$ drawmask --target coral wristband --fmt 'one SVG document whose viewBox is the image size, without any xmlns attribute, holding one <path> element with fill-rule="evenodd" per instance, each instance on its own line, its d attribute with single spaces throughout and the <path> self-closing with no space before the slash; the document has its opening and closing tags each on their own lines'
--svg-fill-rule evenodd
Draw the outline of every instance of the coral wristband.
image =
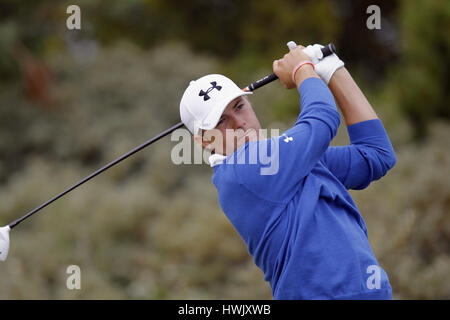
<svg viewBox="0 0 450 320">
<path fill-rule="evenodd" d="M 305 60 L 298 63 L 293 70 L 292 75 L 292 81 L 295 85 L 295 77 L 296 73 L 302 66 L 306 64 L 310 64 L 313 68 L 314 71 L 315 69 L 314 65 L 311 61 L 307 60 Z"/>
</svg>

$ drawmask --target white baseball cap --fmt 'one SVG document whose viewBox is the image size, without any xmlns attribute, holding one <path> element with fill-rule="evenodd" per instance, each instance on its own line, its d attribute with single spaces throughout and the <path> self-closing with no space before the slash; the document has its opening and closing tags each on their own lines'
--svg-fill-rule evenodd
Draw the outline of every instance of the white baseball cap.
<svg viewBox="0 0 450 320">
<path fill-rule="evenodd" d="M 245 95 L 252 94 L 252 92 L 248 92 L 241 90 L 231 79 L 219 74 L 211 74 L 202 77 L 194 81 L 191 81 L 188 87 L 185 91 L 180 102 L 180 116 L 182 121 L 192 134 L 198 134 L 199 129 L 209 130 L 215 128 L 224 110 L 231 101 L 240 96 Z"/>
</svg>

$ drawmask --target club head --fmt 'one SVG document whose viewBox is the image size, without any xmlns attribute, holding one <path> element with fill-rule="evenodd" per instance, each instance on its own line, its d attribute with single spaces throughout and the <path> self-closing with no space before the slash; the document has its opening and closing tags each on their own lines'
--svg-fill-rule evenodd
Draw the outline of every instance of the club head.
<svg viewBox="0 0 450 320">
<path fill-rule="evenodd" d="M 9 236 L 10 228 L 9 226 L 5 226 L 0 228 L 0 261 L 5 261 L 8 255 L 9 249 Z"/>
</svg>

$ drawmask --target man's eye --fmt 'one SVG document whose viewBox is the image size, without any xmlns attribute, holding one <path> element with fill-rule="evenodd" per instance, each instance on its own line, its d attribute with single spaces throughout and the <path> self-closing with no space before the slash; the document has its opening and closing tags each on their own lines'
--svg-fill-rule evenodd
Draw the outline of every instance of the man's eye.
<svg viewBox="0 0 450 320">
<path fill-rule="evenodd" d="M 238 110 L 242 109 L 243 105 L 243 104 L 240 105 L 235 108 Z"/>
</svg>

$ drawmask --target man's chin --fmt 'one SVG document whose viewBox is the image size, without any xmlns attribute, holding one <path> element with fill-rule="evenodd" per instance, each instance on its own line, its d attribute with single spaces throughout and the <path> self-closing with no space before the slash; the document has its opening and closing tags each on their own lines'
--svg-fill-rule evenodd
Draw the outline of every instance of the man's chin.
<svg viewBox="0 0 450 320">
<path fill-rule="evenodd" d="M 249 129 L 238 139 L 236 148 L 234 149 L 236 150 L 248 142 L 253 141 L 257 141 L 258 139 L 258 132 L 254 129 Z"/>
</svg>

